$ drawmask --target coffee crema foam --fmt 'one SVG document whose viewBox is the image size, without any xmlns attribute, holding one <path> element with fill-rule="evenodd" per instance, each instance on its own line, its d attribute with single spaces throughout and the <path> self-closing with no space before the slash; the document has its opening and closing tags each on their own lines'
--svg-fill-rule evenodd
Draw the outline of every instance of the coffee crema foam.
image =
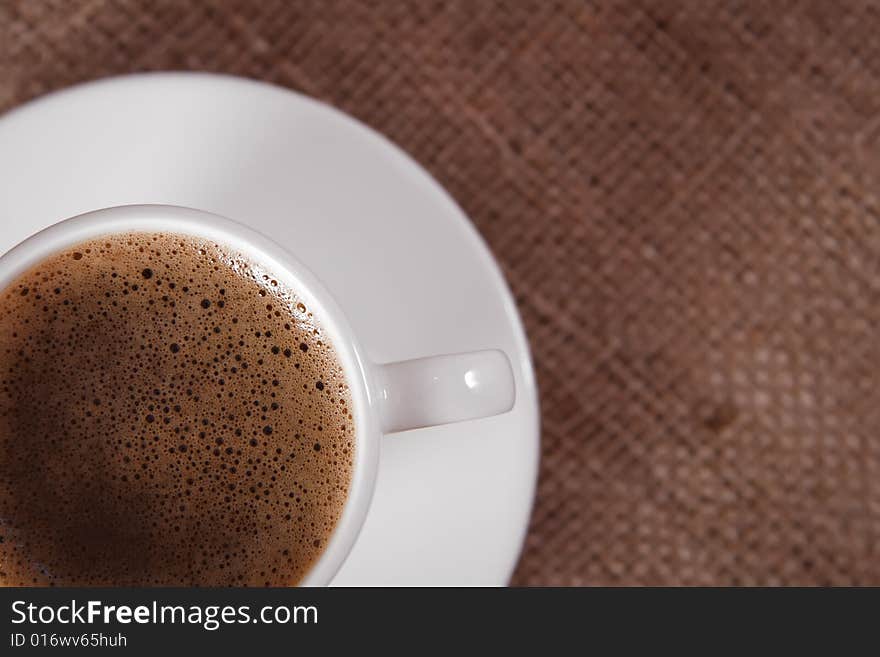
<svg viewBox="0 0 880 657">
<path fill-rule="evenodd" d="M 321 325 L 297 294 L 242 255 L 201 238 L 167 233 L 130 233 L 99 238 L 56 253 L 17 278 L 0 297 L 0 585 L 136 586 L 286 586 L 298 583 L 322 552 L 345 505 L 352 476 L 355 433 L 351 395 L 340 362 Z"/>
</svg>

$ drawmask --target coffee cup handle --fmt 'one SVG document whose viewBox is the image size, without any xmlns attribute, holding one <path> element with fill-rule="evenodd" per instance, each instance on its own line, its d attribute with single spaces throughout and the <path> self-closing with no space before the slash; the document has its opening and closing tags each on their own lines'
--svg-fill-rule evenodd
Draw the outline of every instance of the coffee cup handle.
<svg viewBox="0 0 880 657">
<path fill-rule="evenodd" d="M 515 399 L 515 383 L 511 365 L 506 355 L 500 350 L 480 351 L 429 357 L 377 365 L 374 369 L 384 432 L 389 433 L 492 416 L 512 410 Z"/>
</svg>

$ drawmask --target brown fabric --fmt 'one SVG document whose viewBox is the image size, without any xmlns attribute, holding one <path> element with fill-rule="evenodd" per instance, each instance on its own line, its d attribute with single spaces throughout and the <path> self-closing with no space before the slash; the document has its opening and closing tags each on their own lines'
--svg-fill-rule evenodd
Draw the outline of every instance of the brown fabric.
<svg viewBox="0 0 880 657">
<path fill-rule="evenodd" d="M 387 134 L 429 168 L 471 215 L 504 266 L 530 333 L 542 395 L 543 457 L 537 504 L 515 583 L 531 585 L 631 584 L 880 584 L 880 397 L 874 376 L 880 357 L 880 11 L 861 2 L 630 1 L 615 3 L 555 2 L 221 2 L 217 3 L 0 0 L 0 110 L 81 80 L 130 71 L 176 68 L 222 71 L 270 80 L 327 100 Z"/>
</svg>

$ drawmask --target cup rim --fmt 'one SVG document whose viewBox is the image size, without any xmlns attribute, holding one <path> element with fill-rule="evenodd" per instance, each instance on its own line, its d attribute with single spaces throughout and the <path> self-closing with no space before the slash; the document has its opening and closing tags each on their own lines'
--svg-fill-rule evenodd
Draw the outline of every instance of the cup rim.
<svg viewBox="0 0 880 657">
<path fill-rule="evenodd" d="M 341 514 L 322 553 L 296 585 L 301 586 L 320 586 L 329 584 L 348 556 L 361 530 L 371 503 L 377 475 L 381 432 L 376 401 L 371 393 L 371 380 L 368 362 L 342 310 L 320 281 L 295 257 L 269 237 L 239 222 L 207 211 L 180 206 L 156 204 L 137 204 L 103 208 L 64 219 L 28 237 L 0 257 L 0 290 L 4 289 L 19 275 L 35 264 L 64 248 L 105 235 L 138 232 L 170 232 L 213 240 L 243 255 L 290 286 L 316 313 L 343 367 L 353 400 L 355 432 L 354 461 L 348 495 Z"/>
</svg>

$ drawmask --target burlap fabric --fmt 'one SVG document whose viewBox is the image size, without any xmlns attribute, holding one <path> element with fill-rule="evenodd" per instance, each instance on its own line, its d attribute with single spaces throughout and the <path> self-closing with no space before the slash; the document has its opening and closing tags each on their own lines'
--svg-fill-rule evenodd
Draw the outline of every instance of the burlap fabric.
<svg viewBox="0 0 880 657">
<path fill-rule="evenodd" d="M 127 71 L 198 68 L 262 78 L 324 99 L 387 134 L 428 168 L 465 208 L 501 261 L 530 333 L 542 396 L 543 456 L 536 509 L 515 583 L 531 585 L 636 584 L 880 584 L 880 398 L 875 371 L 880 364 L 880 16 L 877 6 L 854 2 L 505 2 L 148 2 L 0 0 L 0 110 L 76 82 Z"/>
</svg>

